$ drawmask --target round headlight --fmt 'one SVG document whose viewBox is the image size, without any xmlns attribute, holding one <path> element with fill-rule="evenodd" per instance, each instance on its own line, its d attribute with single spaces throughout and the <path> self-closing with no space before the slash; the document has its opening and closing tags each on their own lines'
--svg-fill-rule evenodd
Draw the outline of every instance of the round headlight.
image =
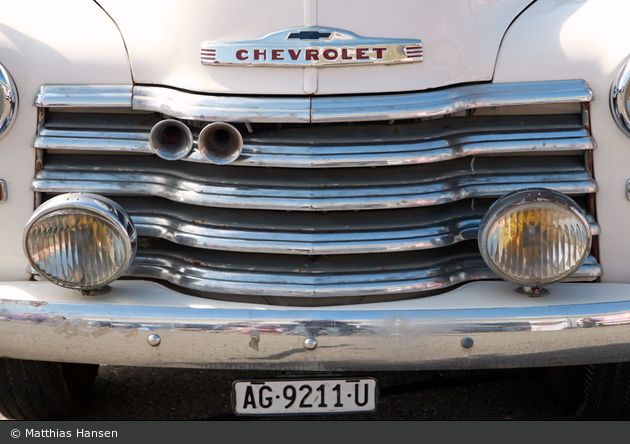
<svg viewBox="0 0 630 444">
<path fill-rule="evenodd" d="M 12 78 L 7 70 L 0 64 L 0 134 L 1 139 L 9 130 L 13 124 L 17 112 L 18 102 L 18 96 L 16 88 Z"/>
<path fill-rule="evenodd" d="M 591 245 L 591 235 L 590 226 L 584 213 L 576 203 L 565 195 L 548 189 L 528 189 L 509 194 L 501 198 L 490 207 L 480 226 L 478 240 L 481 253 L 488 266 L 498 275 L 508 281 L 530 288 L 535 288 L 567 278 L 579 269 L 588 257 Z"/>
<path fill-rule="evenodd" d="M 121 276 L 128 267 L 135 255 L 137 241 L 135 228 L 129 217 L 121 207 L 111 200 L 97 195 L 78 193 L 71 193 L 58 196 L 41 205 L 33 214 L 27 224 L 24 233 L 24 250 L 31 265 L 41 276 L 60 286 L 80 290 L 91 290 L 101 288 Z"/>
</svg>

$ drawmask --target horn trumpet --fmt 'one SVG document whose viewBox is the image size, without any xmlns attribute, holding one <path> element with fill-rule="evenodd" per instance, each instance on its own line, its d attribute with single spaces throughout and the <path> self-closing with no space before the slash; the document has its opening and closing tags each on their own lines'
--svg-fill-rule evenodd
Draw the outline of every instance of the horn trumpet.
<svg viewBox="0 0 630 444">
<path fill-rule="evenodd" d="M 243 144 L 243 140 L 239 131 L 233 126 L 229 124 L 221 122 L 216 122 L 208 125 L 203 128 L 199 135 L 198 142 L 198 148 L 203 157 L 210 162 L 216 164 L 228 164 L 236 160 L 241 155 Z"/>
<path fill-rule="evenodd" d="M 164 159 L 169 160 L 178 160 L 188 155 L 192 149 L 193 145 L 193 136 L 191 130 L 184 124 L 178 120 L 170 119 L 160 121 L 154 125 L 150 132 L 149 139 L 150 145 L 155 154 Z"/>
</svg>

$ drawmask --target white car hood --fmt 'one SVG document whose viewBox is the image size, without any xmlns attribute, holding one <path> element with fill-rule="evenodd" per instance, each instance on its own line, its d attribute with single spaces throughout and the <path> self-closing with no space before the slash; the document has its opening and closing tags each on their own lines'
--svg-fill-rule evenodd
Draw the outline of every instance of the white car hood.
<svg viewBox="0 0 630 444">
<path fill-rule="evenodd" d="M 191 91 L 216 93 L 301 95 L 306 94 L 347 94 L 420 90 L 461 83 L 491 80 L 501 40 L 510 24 L 533 0 L 267 0 L 198 0 L 133 0 L 127 3 L 116 0 L 96 0 L 119 26 L 128 51 L 135 84 L 165 85 Z M 375 38 L 420 39 L 423 46 L 423 62 L 403 64 L 314 68 L 278 67 L 210 66 L 201 63 L 201 46 L 203 42 L 226 42 L 258 39 L 268 34 L 288 29 L 315 26 L 345 30 L 363 37 Z"/>
</svg>

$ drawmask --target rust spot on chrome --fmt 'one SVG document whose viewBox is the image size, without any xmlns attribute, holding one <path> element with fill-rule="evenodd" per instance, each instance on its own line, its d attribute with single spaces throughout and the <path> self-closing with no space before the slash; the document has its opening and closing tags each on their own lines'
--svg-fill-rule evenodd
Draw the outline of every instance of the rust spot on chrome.
<svg viewBox="0 0 630 444">
<path fill-rule="evenodd" d="M 35 174 L 37 175 L 43 168 L 43 164 L 40 158 L 38 157 L 36 158 L 35 169 Z"/>
<path fill-rule="evenodd" d="M 134 329 L 129 329 L 127 332 L 123 331 L 123 335 L 128 338 L 134 337 L 139 335 L 139 333 L 137 329 L 133 328 Z"/>
<path fill-rule="evenodd" d="M 64 317 L 58 317 L 54 323 L 53 332 L 62 336 L 67 339 L 71 339 L 77 337 L 83 337 L 87 338 L 91 337 L 96 338 L 103 336 L 115 329 L 107 325 L 102 325 L 99 323 L 90 323 L 81 319 L 77 319 L 69 320 Z M 130 333 L 125 330 L 127 329 L 120 329 L 126 335 Z"/>
<path fill-rule="evenodd" d="M 41 301 L 30 301 L 29 304 L 34 307 L 38 307 L 47 305 L 48 303 L 49 302 Z"/>
<path fill-rule="evenodd" d="M 583 124 L 588 133 L 591 134 L 590 110 L 588 103 L 582 103 Z"/>
</svg>

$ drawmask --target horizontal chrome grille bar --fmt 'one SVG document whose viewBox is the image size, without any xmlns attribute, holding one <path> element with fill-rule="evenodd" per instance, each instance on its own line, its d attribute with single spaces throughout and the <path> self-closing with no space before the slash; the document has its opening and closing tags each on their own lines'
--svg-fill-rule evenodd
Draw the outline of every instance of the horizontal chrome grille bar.
<svg viewBox="0 0 630 444">
<path fill-rule="evenodd" d="M 108 195 L 133 195 L 156 196 L 179 202 L 196 205 L 235 208 L 310 211 L 327 211 L 404 208 L 442 204 L 475 197 L 497 197 L 522 188 L 545 187 L 567 194 L 594 193 L 597 188 L 596 183 L 585 169 L 579 157 L 546 157 L 544 163 L 537 158 L 522 157 L 461 159 L 433 164 L 399 167 L 393 176 L 388 168 L 354 168 L 351 174 L 344 170 L 246 169 L 165 161 L 151 157 L 142 158 L 102 156 L 50 156 L 44 169 L 39 172 L 32 183 L 32 190 L 39 192 L 59 193 L 70 192 L 89 192 Z"/>
<path fill-rule="evenodd" d="M 370 255 L 323 256 L 314 261 L 298 256 L 245 254 L 214 251 L 185 250 L 164 244 L 158 247 L 140 248 L 126 276 L 161 279 L 182 287 L 205 292 L 229 294 L 314 298 L 383 295 L 393 295 L 443 289 L 457 284 L 472 281 L 498 278 L 486 265 L 476 249 L 476 242 L 460 247 L 446 247 L 437 258 L 431 253 L 423 255 L 416 252 Z M 573 276 L 572 280 L 593 280 L 601 275 L 601 266 L 590 256 L 584 266 Z"/>
<path fill-rule="evenodd" d="M 352 212 L 317 213 L 232 210 L 196 207 L 167 202 L 159 199 L 117 198 L 117 202 L 124 207 L 132 219 L 140 236 L 165 239 L 181 245 L 198 248 L 218 250 L 261 253 L 315 255 L 379 253 L 418 250 L 443 247 L 464 241 L 476 239 L 479 223 L 493 201 L 487 200 L 464 201 L 442 206 L 437 213 L 434 208 L 421 208 L 370 212 L 369 217 L 362 213 Z M 600 231 L 598 224 L 588 215 L 592 234 L 597 235 Z"/>
<path fill-rule="evenodd" d="M 143 86 L 135 86 L 133 90 L 133 109 L 156 112 L 181 119 L 207 121 L 271 122 L 310 122 L 310 98 L 306 97 L 291 98 L 275 97 L 276 98 L 257 97 L 218 96 L 195 94 L 163 87 Z"/>
<path fill-rule="evenodd" d="M 43 85 L 40 89 L 35 99 L 34 105 L 38 107 L 91 107 L 95 108 L 112 107 L 123 107 L 130 108 L 132 105 L 132 91 L 133 87 L 130 85 Z"/>
<path fill-rule="evenodd" d="M 211 95 L 186 92 L 165 87 L 135 85 L 130 95 L 130 85 L 43 85 L 36 97 L 34 106 L 47 107 L 129 107 L 131 99 L 133 109 L 156 112 L 185 120 L 243 122 L 313 122 L 366 121 L 430 117 L 485 107 L 563 103 L 587 102 L 592 100 L 592 92 L 583 80 L 570 80 L 522 83 L 484 84 L 450 88 L 442 90 L 397 94 L 331 97 L 250 97 Z"/>
<path fill-rule="evenodd" d="M 543 117 L 466 117 L 401 125 L 378 125 L 366 127 L 318 127 L 310 129 L 282 130 L 244 136 L 243 153 L 232 165 L 289 168 L 329 168 L 409 165 L 442 161 L 475 155 L 578 150 L 590 150 L 595 148 L 594 141 L 583 127 L 579 115 L 554 115 Z M 106 124 L 94 117 L 82 120 L 79 116 L 62 114 L 50 120 L 35 139 L 33 146 L 40 149 L 121 152 L 154 155 L 148 141 L 151 128 L 156 121 L 143 117 L 144 125 L 135 124 L 137 131 L 131 131 L 125 125 L 125 116 L 118 116 L 120 122 L 115 122 L 116 116 L 108 115 Z M 201 163 L 208 163 L 198 150 L 195 134 L 193 153 L 185 160 Z M 111 128 L 124 128 L 117 132 Z"/>
<path fill-rule="evenodd" d="M 412 93 L 368 96 L 332 97 L 314 97 L 312 103 L 311 122 L 341 122 L 429 117 L 454 113 L 460 111 L 488 107 L 576 102 L 588 102 L 592 100 L 592 92 L 585 82 L 580 80 L 521 83 L 485 84 L 451 88 L 443 90 Z"/>
</svg>

